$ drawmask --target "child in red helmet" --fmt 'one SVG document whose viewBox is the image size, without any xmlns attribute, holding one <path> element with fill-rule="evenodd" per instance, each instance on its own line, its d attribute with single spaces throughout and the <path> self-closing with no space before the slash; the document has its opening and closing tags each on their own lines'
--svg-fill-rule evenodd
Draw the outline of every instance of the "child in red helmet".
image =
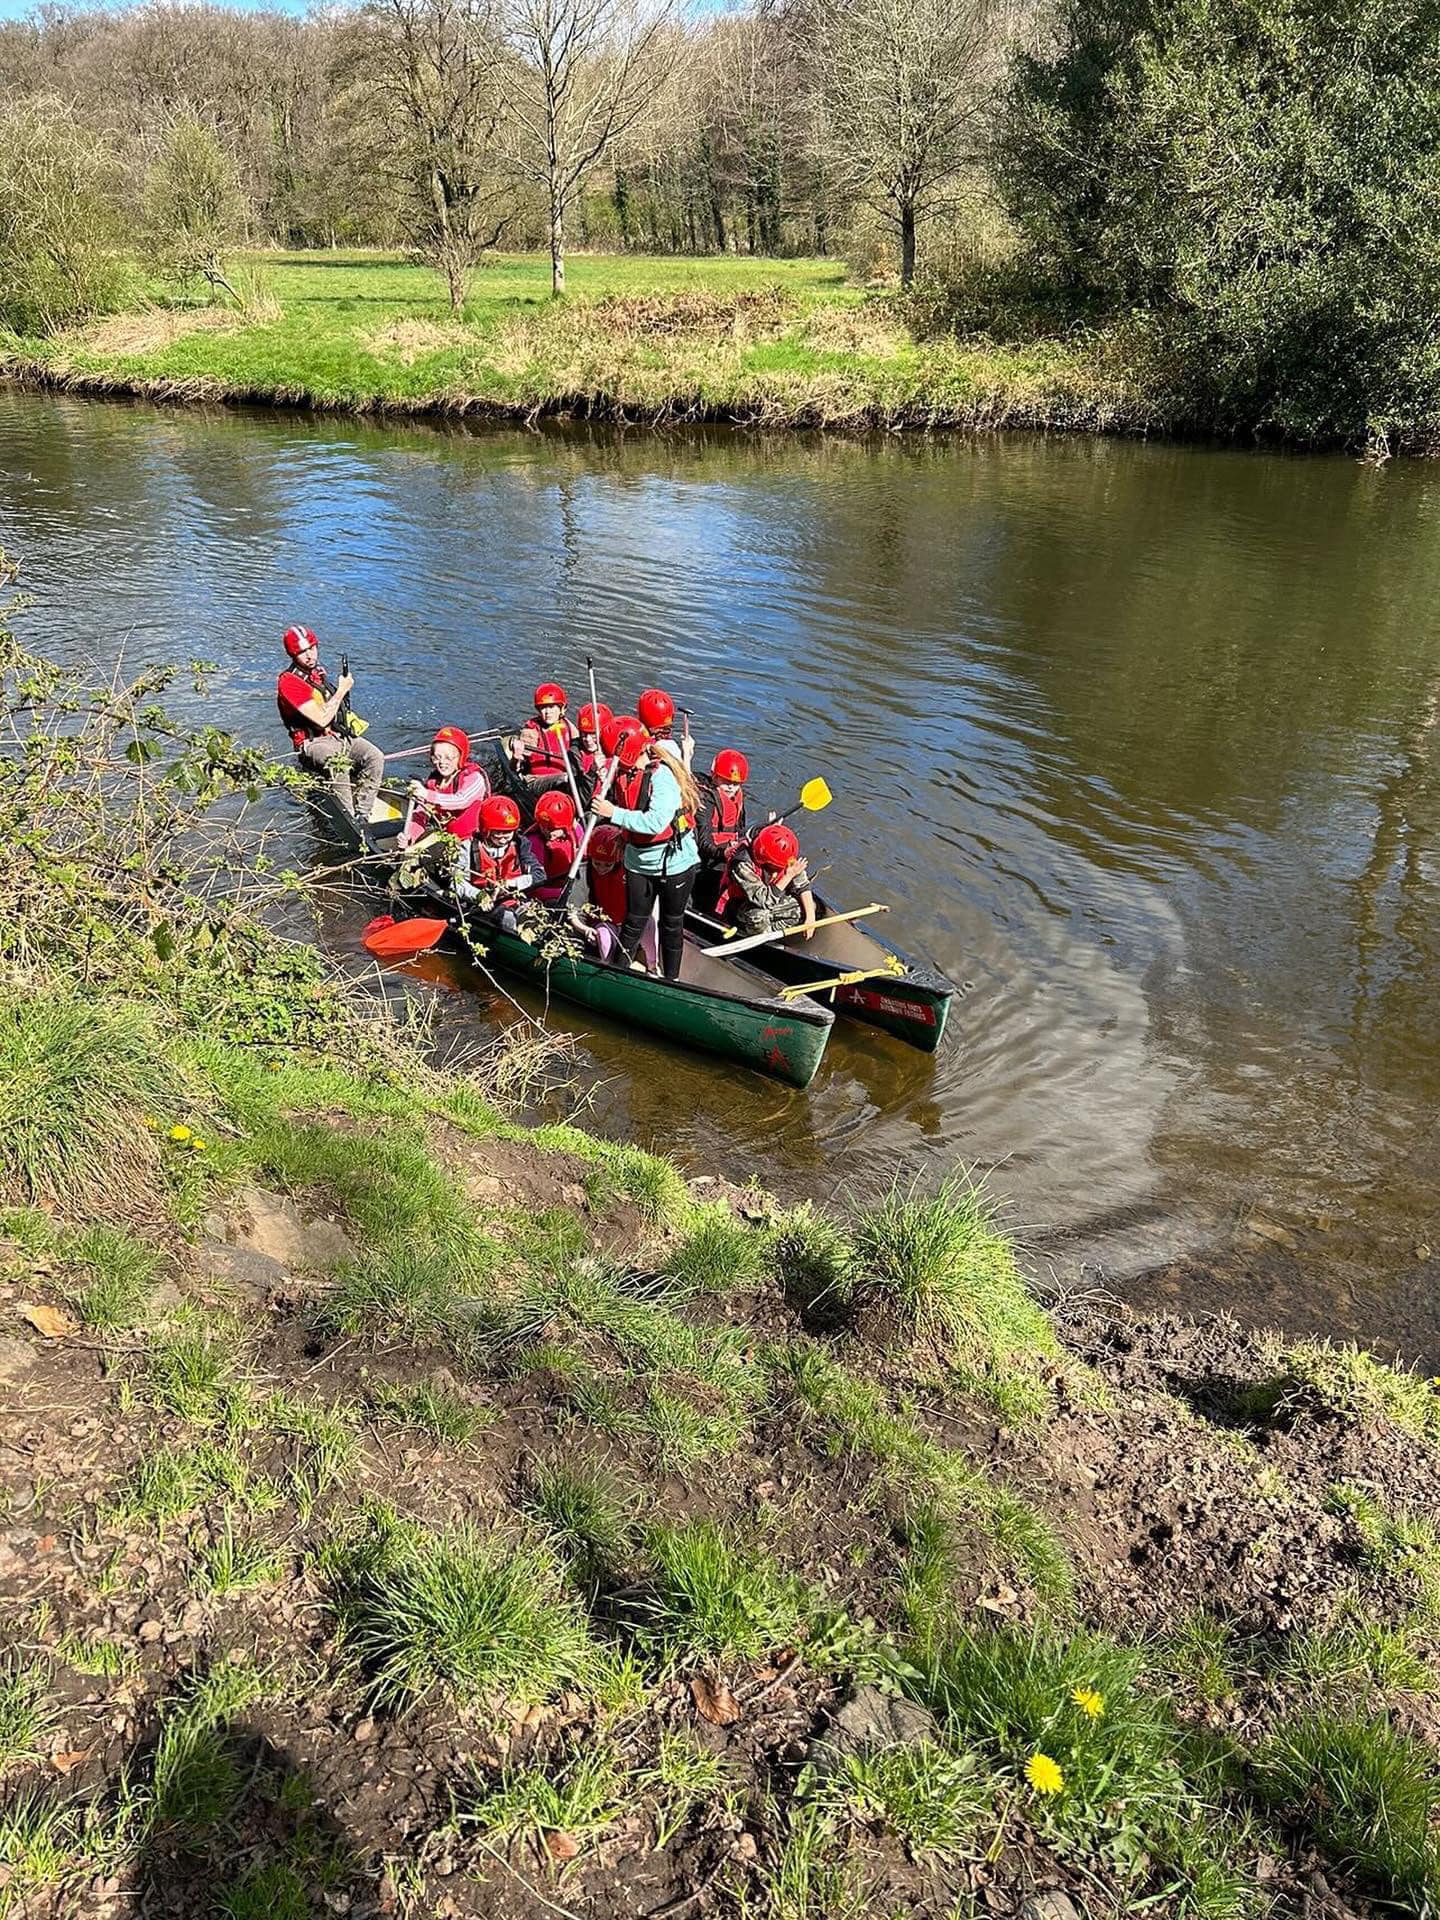
<svg viewBox="0 0 1440 1920">
<path fill-rule="evenodd" d="M 402 833 L 400 845 L 409 846 L 429 831 L 443 829 L 462 841 L 470 838 L 478 827 L 481 807 L 491 791 L 487 775 L 470 760 L 470 741 L 465 731 L 452 725 L 438 729 L 431 746 L 432 773 L 424 782 L 410 781 L 408 790 L 413 804 L 408 824 Z"/>
<path fill-rule="evenodd" d="M 482 908 L 499 910 L 502 925 L 512 931 L 516 924 L 513 911 L 522 893 L 544 884 L 544 869 L 536 859 L 526 838 L 519 834 L 521 816 L 518 804 L 507 795 L 491 795 L 481 803 L 477 832 L 471 844 L 471 873 L 469 882 L 459 886 L 461 898 L 477 900 Z"/>
<path fill-rule="evenodd" d="M 511 757 L 516 768 L 527 780 L 546 785 L 566 778 L 566 758 L 574 753 L 578 739 L 576 730 L 566 716 L 567 694 L 558 683 L 543 683 L 535 689 L 535 715 L 523 725 L 511 745 Z"/>
<path fill-rule="evenodd" d="M 577 747 L 573 757 L 577 775 L 596 776 L 602 756 L 601 734 L 605 725 L 614 717 L 610 708 L 603 703 L 592 704 L 588 702 L 579 710 Z"/>
<path fill-rule="evenodd" d="M 528 836 L 531 852 L 544 871 L 544 882 L 535 887 L 535 897 L 548 903 L 558 898 L 564 887 L 575 860 L 581 833 L 573 800 L 568 793 L 557 788 L 541 793 L 535 804 L 533 822 Z"/>
<path fill-rule="evenodd" d="M 776 820 L 759 829 L 748 846 L 741 846 L 730 866 L 733 920 L 743 935 L 769 933 L 793 927 L 802 928 L 806 940 L 813 935 L 816 917 L 815 900 L 796 834 L 784 823 Z"/>
<path fill-rule="evenodd" d="M 702 864 L 691 902 L 702 913 L 723 917 L 730 899 L 729 868 L 738 847 L 746 838 L 746 805 L 744 785 L 749 773 L 748 762 L 742 752 L 725 748 L 715 755 L 709 777 L 698 780 L 701 802 L 695 825 Z"/>
<path fill-rule="evenodd" d="M 679 758 L 685 768 L 689 769 L 693 756 L 694 742 L 688 731 L 678 743 L 673 738 L 675 703 L 669 694 L 657 688 L 648 688 L 640 694 L 637 701 L 636 712 L 641 724 L 648 730 L 659 749 Z"/>
</svg>

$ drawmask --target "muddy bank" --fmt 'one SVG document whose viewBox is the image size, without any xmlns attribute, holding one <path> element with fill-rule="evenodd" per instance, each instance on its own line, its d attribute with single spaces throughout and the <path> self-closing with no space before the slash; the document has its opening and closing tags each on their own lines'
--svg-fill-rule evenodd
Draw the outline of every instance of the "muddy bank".
<svg viewBox="0 0 1440 1920">
<path fill-rule="evenodd" d="M 1265 1745 L 1333 1681 L 1426 1746 L 1437 1734 L 1433 1535 L 1390 1550 L 1383 1527 L 1440 1511 L 1440 1469 L 1423 1382 L 1388 1401 L 1374 1374 L 1216 1317 L 1196 1320 L 1091 1302 L 1057 1308 L 1053 1354 L 1013 1363 L 1037 1396 L 1021 1418 L 878 1318 L 825 1303 L 776 1257 L 778 1218 L 757 1196 L 684 1189 L 516 1134 L 432 1121 L 425 1147 L 492 1235 L 498 1297 L 421 1298 L 394 1277 L 378 1292 L 356 1160 L 396 1151 L 393 1127 L 336 1112 L 302 1122 L 309 1165 L 337 1146 L 331 1179 L 219 1189 L 196 1229 L 170 1243 L 145 1325 L 88 1330 L 73 1255 L 26 1218 L 13 1224 L 0 1280 L 0 1489 L 9 1511 L 0 1587 L 16 1673 L 33 1676 L 45 1713 L 3 1774 L 8 1805 L 54 1813 L 53 1848 L 11 1846 L 0 1910 L 38 1916 L 262 1912 L 461 1916 L 887 1913 L 979 1911 L 1042 1920 L 1125 1912 L 1368 1915 L 1397 1891 L 1260 1790 Z M 1089 1690 L 1102 1734 L 1131 1710 L 1156 1716 L 1200 1770 L 1234 1884 L 1225 1904 L 1195 1905 L 1176 1833 L 1109 1810 L 1077 1825 L 1024 1779 L 1025 1754 L 1061 1743 L 1062 1693 L 1040 1740 L 962 1742 L 925 1673 L 926 1638 L 1000 1634 L 1130 1676 Z M 602 1666 L 542 1683 L 458 1685 L 465 1664 L 417 1589 L 406 1631 L 434 1657 L 425 1684 L 400 1696 L 377 1688 L 375 1607 L 389 1590 L 358 1544 L 399 1517 L 442 1554 L 457 1538 L 558 1539 L 570 1597 Z M 862 1772 L 876 1752 L 951 1756 L 919 1829 Z M 667 1585 L 676 1540 L 724 1541 L 735 1560 L 713 1594 Z M 228 1706 L 194 1718 L 216 1675 L 244 1678 Z M 948 1809 L 962 1835 L 937 1854 L 925 1831 Z M 178 1725 L 192 1757 L 173 1777 Z"/>
</svg>

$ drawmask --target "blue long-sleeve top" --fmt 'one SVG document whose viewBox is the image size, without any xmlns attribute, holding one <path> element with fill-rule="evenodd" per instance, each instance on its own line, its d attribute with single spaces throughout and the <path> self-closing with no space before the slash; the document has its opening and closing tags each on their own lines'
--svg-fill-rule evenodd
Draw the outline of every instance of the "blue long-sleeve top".
<svg viewBox="0 0 1440 1920">
<path fill-rule="evenodd" d="M 674 819 L 682 804 L 680 787 L 673 773 L 662 759 L 657 759 L 650 784 L 649 804 L 645 811 L 616 807 L 611 817 L 612 824 L 622 829 L 642 834 L 662 832 Z M 641 847 L 627 842 L 624 858 L 625 868 L 639 873 L 677 875 L 698 864 L 699 854 L 693 825 L 667 842 Z"/>
</svg>

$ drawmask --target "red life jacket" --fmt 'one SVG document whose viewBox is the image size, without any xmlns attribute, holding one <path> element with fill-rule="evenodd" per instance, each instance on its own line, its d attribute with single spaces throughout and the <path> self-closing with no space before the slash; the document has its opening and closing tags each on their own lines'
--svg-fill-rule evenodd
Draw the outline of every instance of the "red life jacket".
<svg viewBox="0 0 1440 1920">
<path fill-rule="evenodd" d="M 543 866 L 547 883 L 562 882 L 569 874 L 579 843 L 578 829 L 572 828 L 555 835 L 536 827 L 529 832 L 531 844 L 537 858 Z"/>
<path fill-rule="evenodd" d="M 745 815 L 745 798 L 743 787 L 732 796 L 727 796 L 715 789 L 709 797 L 708 810 L 711 840 L 718 847 L 728 852 L 740 838 Z"/>
<path fill-rule="evenodd" d="M 565 748 L 572 756 L 578 735 L 573 725 L 564 718 L 554 729 L 543 729 L 537 718 L 527 722 L 522 737 L 525 764 L 524 771 L 528 777 L 545 777 L 565 773 L 566 760 L 560 744 L 563 739 Z M 538 744 L 530 746 L 529 738 L 534 738 Z"/>
<path fill-rule="evenodd" d="M 626 810 L 644 812 L 649 808 L 654 766 L 630 771 L 620 770 L 613 783 L 612 794 L 618 796 L 618 805 Z M 666 827 L 654 834 L 645 834 L 624 828 L 627 844 L 641 847 L 662 844 L 673 839 L 678 828 L 683 834 L 693 823 L 684 811 L 683 805 Z"/>
<path fill-rule="evenodd" d="M 474 799 L 459 813 L 438 811 L 432 816 L 422 808 L 417 808 L 417 818 L 423 830 L 442 827 L 457 838 L 469 839 L 478 828 L 480 810 L 489 793 L 489 783 L 482 773 L 480 787 Z M 432 772 L 424 784 L 429 791 L 454 795 L 469 778 L 481 770 L 468 760 L 453 776 L 444 780 Z"/>
<path fill-rule="evenodd" d="M 311 718 L 286 694 L 285 685 L 287 680 L 301 681 L 311 688 L 323 701 L 331 691 L 323 668 L 318 664 L 307 670 L 293 664 L 280 674 L 277 683 L 277 706 L 281 722 L 289 734 L 294 748 L 298 752 L 309 739 L 322 737 L 333 732 L 333 727 L 320 724 Z"/>
<path fill-rule="evenodd" d="M 617 929 L 624 923 L 627 907 L 627 888 L 624 867 L 618 865 L 607 872 L 601 872 L 594 864 L 587 862 L 588 891 L 590 900 Z"/>
<path fill-rule="evenodd" d="M 598 751 L 585 750 L 577 748 L 570 757 L 577 771 L 589 775 L 596 772 L 601 764 L 601 756 Z"/>
<path fill-rule="evenodd" d="M 487 845 L 483 839 L 475 839 L 472 848 L 472 881 L 483 892 L 501 891 L 507 883 L 516 880 L 527 871 L 513 838 L 508 840 L 504 849 L 498 852 Z"/>
</svg>

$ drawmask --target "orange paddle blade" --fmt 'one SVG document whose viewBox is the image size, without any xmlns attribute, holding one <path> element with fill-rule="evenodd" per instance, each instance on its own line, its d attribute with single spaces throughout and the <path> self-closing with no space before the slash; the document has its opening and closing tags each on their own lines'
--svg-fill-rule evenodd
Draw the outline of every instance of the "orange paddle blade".
<svg viewBox="0 0 1440 1920">
<path fill-rule="evenodd" d="M 368 953 L 380 959 L 392 960 L 413 957 L 433 947 L 449 930 L 448 922 L 442 919 L 414 918 L 396 922 L 392 916 L 382 915 L 369 922 L 362 936 L 362 943 Z"/>
</svg>

